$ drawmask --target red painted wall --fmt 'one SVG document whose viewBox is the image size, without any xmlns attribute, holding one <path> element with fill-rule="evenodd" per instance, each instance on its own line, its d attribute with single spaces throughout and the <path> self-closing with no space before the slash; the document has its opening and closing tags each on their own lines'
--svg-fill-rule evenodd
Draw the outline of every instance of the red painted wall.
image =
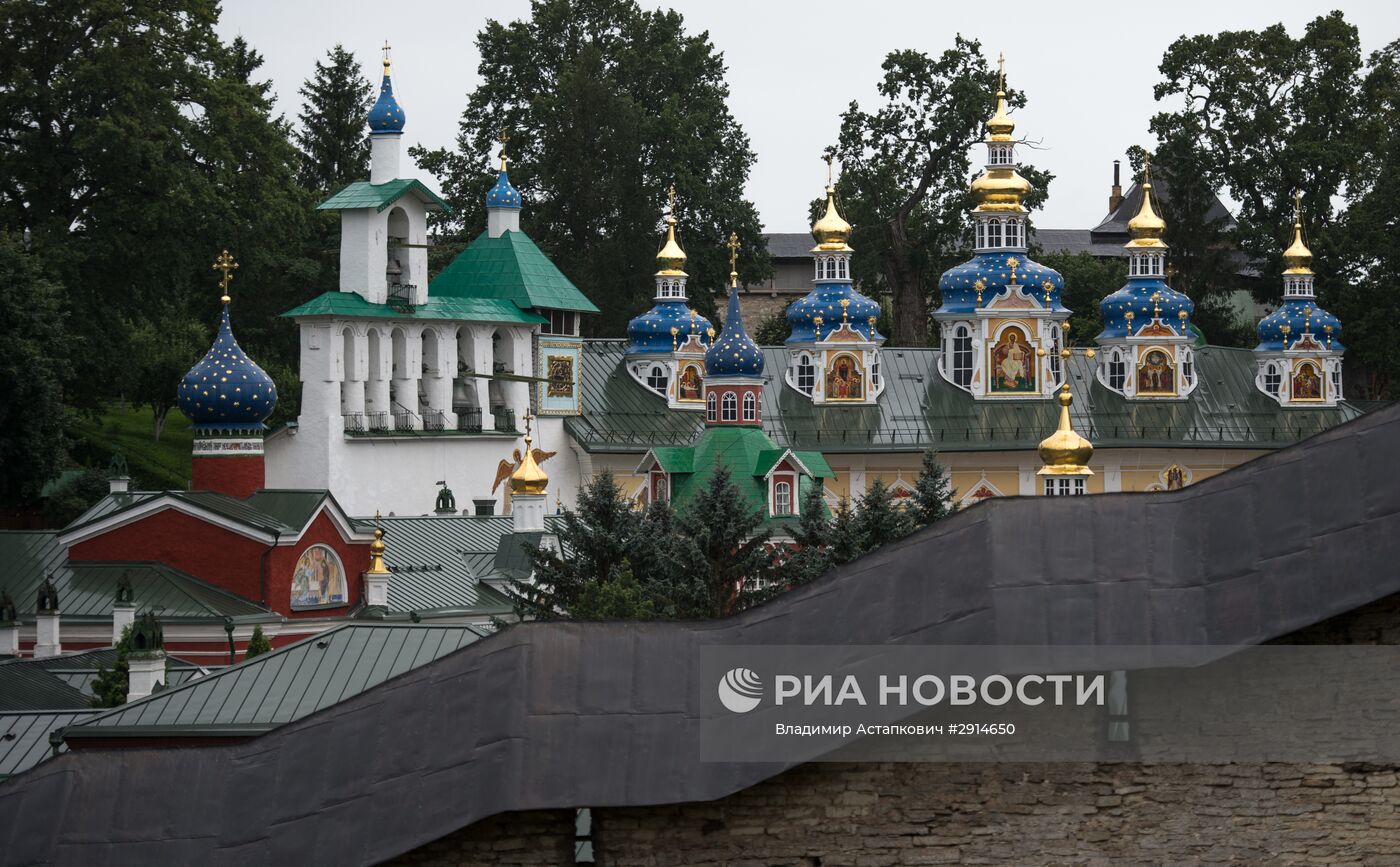
<svg viewBox="0 0 1400 867">
<path fill-rule="evenodd" d="M 369 568 L 369 542 L 347 543 L 324 511 L 312 522 L 295 545 L 270 546 L 169 508 L 70 547 L 69 561 L 157 561 L 184 572 L 294 618 L 337 616 L 358 602 L 363 591 L 361 573 Z M 341 559 L 346 575 L 347 605 L 304 612 L 290 611 L 290 592 L 293 568 L 304 550 L 317 543 L 331 547 Z M 266 554 L 267 599 L 262 600 L 261 569 Z"/>
<path fill-rule="evenodd" d="M 716 413 L 713 419 L 709 418 L 707 409 L 707 424 L 714 425 L 761 426 L 763 405 L 762 398 L 762 386 L 754 384 L 736 384 L 721 381 L 713 383 L 705 382 L 706 398 L 711 394 L 716 395 Z M 735 419 L 725 420 L 723 411 L 724 399 L 727 393 L 735 394 Z M 746 421 L 743 414 L 744 396 L 752 393 L 755 400 L 755 418 Z"/>
<path fill-rule="evenodd" d="M 218 492 L 243 499 L 265 486 L 264 456 L 258 455 L 219 456 L 193 456 L 192 461 L 192 489 Z"/>
</svg>

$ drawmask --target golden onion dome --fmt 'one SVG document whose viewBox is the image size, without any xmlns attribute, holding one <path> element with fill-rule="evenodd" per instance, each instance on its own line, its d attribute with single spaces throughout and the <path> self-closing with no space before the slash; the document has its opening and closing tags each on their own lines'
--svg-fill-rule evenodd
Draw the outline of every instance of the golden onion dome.
<svg viewBox="0 0 1400 867">
<path fill-rule="evenodd" d="M 368 573 L 378 575 L 389 574 L 384 562 L 384 555 L 386 546 L 383 540 L 384 532 L 379 524 L 380 516 L 376 511 L 375 520 L 374 539 L 370 546 L 371 563 Z"/>
<path fill-rule="evenodd" d="M 1290 246 L 1285 250 L 1283 257 L 1286 268 L 1284 272 L 1287 275 L 1310 275 L 1314 273 L 1310 267 L 1313 255 L 1303 240 L 1301 217 L 1301 207 L 1302 191 L 1295 193 L 1295 212 L 1294 237 Z"/>
<path fill-rule="evenodd" d="M 1059 391 L 1060 416 L 1057 430 L 1039 444 L 1038 450 L 1043 464 L 1037 475 L 1058 475 L 1085 476 L 1094 474 L 1087 465 L 1093 453 L 1093 444 L 1072 429 L 1069 410 L 1073 399 L 1067 386 Z"/>
<path fill-rule="evenodd" d="M 1155 212 L 1151 198 L 1152 184 L 1146 178 L 1142 185 L 1143 197 L 1139 212 L 1127 223 L 1131 239 L 1126 246 L 1133 248 L 1166 248 L 1167 246 L 1162 239 L 1166 226 L 1165 221 Z"/>
<path fill-rule="evenodd" d="M 852 230 L 851 225 L 841 217 L 837 210 L 834 199 L 835 189 L 829 182 L 826 188 L 826 209 L 824 215 L 812 226 L 811 233 L 818 245 L 813 252 L 847 252 L 851 250 L 848 243 Z"/>
<path fill-rule="evenodd" d="M 658 270 L 655 276 L 674 277 L 687 276 L 683 268 L 687 258 L 686 254 L 679 244 L 676 237 L 676 219 L 671 213 L 664 218 L 667 225 L 667 234 L 664 244 L 656 256 Z"/>
<path fill-rule="evenodd" d="M 998 167 L 985 170 L 971 185 L 971 191 L 977 204 L 975 210 L 981 212 L 1001 212 L 1026 213 L 1023 200 L 1031 191 L 1031 183 L 1011 167 Z"/>
<path fill-rule="evenodd" d="M 1015 126 L 1014 122 L 1007 113 L 1006 106 L 1006 95 L 1003 90 L 999 89 L 996 94 L 997 99 L 995 112 L 991 118 L 987 121 L 986 126 L 988 133 L 987 141 L 1011 141 Z"/>
<path fill-rule="evenodd" d="M 536 460 L 532 448 L 531 425 L 531 417 L 527 415 L 525 419 L 526 429 L 524 440 L 525 445 L 520 463 L 510 476 L 510 489 L 514 495 L 542 495 L 546 493 L 549 481 L 548 476 Z"/>
</svg>

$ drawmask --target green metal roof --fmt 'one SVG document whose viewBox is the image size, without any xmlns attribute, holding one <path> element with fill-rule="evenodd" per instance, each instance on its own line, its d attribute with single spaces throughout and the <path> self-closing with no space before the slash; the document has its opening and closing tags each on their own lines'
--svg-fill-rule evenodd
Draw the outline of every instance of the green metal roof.
<svg viewBox="0 0 1400 867">
<path fill-rule="evenodd" d="M 350 623 L 191 682 L 155 694 L 91 718 L 67 731 L 66 737 L 163 736 L 196 735 L 255 736 L 342 701 L 479 640 L 487 631 L 466 625 L 387 624 Z"/>
<path fill-rule="evenodd" d="M 42 668 L 54 677 L 90 697 L 93 693 L 91 686 L 101 668 L 113 669 L 117 660 L 118 652 L 115 648 L 102 648 L 61 656 L 26 660 L 26 664 Z M 175 686 L 208 674 L 208 670 L 196 664 L 170 655 L 167 659 L 167 686 Z"/>
<path fill-rule="evenodd" d="M 693 472 L 693 449 L 686 447 L 658 447 L 651 450 L 653 456 L 661 468 L 668 473 L 688 473 Z"/>
<path fill-rule="evenodd" d="M 353 182 L 317 206 L 319 210 L 341 210 L 371 208 L 381 212 L 406 193 L 412 192 L 431 209 L 435 207 L 451 214 L 451 207 L 427 186 L 414 179 L 395 179 L 382 184 L 373 184 L 363 180 Z"/>
<path fill-rule="evenodd" d="M 494 562 L 501 538 L 512 532 L 514 519 L 510 516 L 481 517 L 458 515 L 413 517 L 394 517 L 383 519 L 386 548 L 385 560 L 394 575 L 389 584 L 388 613 L 447 611 L 455 613 L 493 615 L 509 613 L 513 608 L 502 594 L 482 582 L 496 576 Z"/>
<path fill-rule="evenodd" d="M 600 311 L 544 254 L 524 232 L 508 231 L 495 239 L 483 232 L 430 282 L 429 293 L 432 297 L 444 298 L 501 299 L 511 301 L 522 309 L 543 308 L 595 313 Z"/>
<path fill-rule="evenodd" d="M 50 712 L 38 711 L 0 713 L 0 781 L 23 772 L 51 757 L 53 753 L 49 740 L 50 732 L 94 716 L 96 711 L 81 711 Z M 60 747 L 60 752 L 67 751 L 65 745 Z"/>
<path fill-rule="evenodd" d="M 138 609 L 158 609 L 163 622 L 222 620 L 226 616 L 240 618 L 240 622 L 277 621 L 280 617 L 255 603 L 165 565 L 151 562 L 67 562 L 65 549 L 54 532 L 0 531 L 0 561 L 8 565 L 3 579 L 23 619 L 33 620 L 39 584 L 51 573 L 57 589 L 63 618 L 110 621 L 116 586 L 123 573 L 130 577 Z"/>
<path fill-rule="evenodd" d="M 979 401 L 944 380 L 936 371 L 937 349 L 888 348 L 882 351 L 882 372 L 887 386 L 875 407 L 818 407 L 781 382 L 789 354 L 782 347 L 765 347 L 764 428 L 776 445 L 831 454 L 843 452 L 916 452 L 932 446 L 946 452 L 1034 448 L 1056 426 L 1058 406 L 1051 400 Z M 1089 360 L 1077 355 L 1070 362 L 1074 426 L 1099 448 L 1172 447 L 1279 448 L 1361 415 L 1372 406 L 1347 403 L 1333 409 L 1284 410 L 1254 387 L 1256 363 L 1252 350 L 1205 346 L 1195 352 L 1199 385 L 1186 401 L 1130 402 L 1097 384 Z M 590 452 L 642 453 L 656 445 L 682 445 L 695 442 L 704 427 L 703 413 L 674 411 L 623 371 L 625 340 L 585 340 L 582 388 L 583 415 L 565 420 L 570 433 Z"/>
<path fill-rule="evenodd" d="M 741 426 L 719 426 L 706 429 L 692 450 L 692 472 L 675 474 L 671 479 L 672 500 L 680 507 L 706 485 L 718 466 L 724 466 L 730 470 L 732 480 L 747 503 L 767 517 L 768 509 L 768 486 L 763 476 L 787 450 L 775 448 L 772 441 L 761 428 Z M 795 502 L 799 502 L 815 482 L 808 476 L 799 476 Z"/>
<path fill-rule="evenodd" d="M 545 322 L 543 318 L 525 311 L 509 300 L 493 298 L 430 297 L 426 303 L 415 307 L 412 312 L 399 311 L 386 304 L 372 304 L 355 292 L 329 291 L 283 314 L 287 318 L 318 316 L 354 317 L 384 319 L 423 319 L 532 324 Z"/>
<path fill-rule="evenodd" d="M 494 570 L 497 574 L 518 580 L 526 579 L 533 573 L 533 566 L 527 547 L 539 547 L 543 539 L 550 534 L 540 531 L 514 532 L 504 535 L 501 539 L 493 563 Z"/>
<path fill-rule="evenodd" d="M 11 659 L 0 664 L 0 711 L 61 710 L 90 708 L 89 697 L 42 668 L 22 659 Z"/>
</svg>

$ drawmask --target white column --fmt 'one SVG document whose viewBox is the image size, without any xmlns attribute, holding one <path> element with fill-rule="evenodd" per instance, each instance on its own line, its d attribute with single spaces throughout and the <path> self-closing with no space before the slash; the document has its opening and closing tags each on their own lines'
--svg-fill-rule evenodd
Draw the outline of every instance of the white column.
<svg viewBox="0 0 1400 867">
<path fill-rule="evenodd" d="M 371 143 L 371 157 L 370 184 L 383 184 L 398 178 L 400 170 L 401 133 L 372 133 L 370 137 Z"/>
<path fill-rule="evenodd" d="M 156 686 L 164 683 L 166 678 L 166 654 L 162 649 L 147 653 L 132 654 L 128 657 L 129 673 L 129 689 L 127 700 L 129 702 L 151 695 L 154 691 Z"/>
<path fill-rule="evenodd" d="M 455 332 L 450 334 L 434 329 L 430 333 L 436 342 L 437 369 L 428 378 L 426 385 L 426 394 L 431 409 L 443 412 L 445 427 L 450 430 L 456 428 L 456 417 L 452 410 L 452 385 L 456 370 L 457 356 L 455 342 Z"/>
<path fill-rule="evenodd" d="M 387 608 L 387 596 L 392 575 L 388 572 L 376 573 L 366 571 L 364 575 L 365 585 L 365 605 L 372 607 Z"/>
<path fill-rule="evenodd" d="M 510 498 L 513 521 L 513 528 L 515 532 L 543 531 L 545 527 L 545 522 L 547 494 L 532 494 L 512 493 Z"/>
<path fill-rule="evenodd" d="M 115 494 L 128 492 L 131 479 L 127 476 L 119 476 L 109 478 L 109 493 Z"/>
<path fill-rule="evenodd" d="M 124 629 L 134 624 L 135 610 L 135 605 L 118 603 L 113 606 L 113 645 L 115 646 L 120 640 Z"/>
<path fill-rule="evenodd" d="M 6 622 L 0 624 L 0 655 L 9 656 L 17 656 L 19 652 L 19 622 Z"/>
<path fill-rule="evenodd" d="M 46 658 L 60 655 L 62 651 L 60 632 L 60 611 L 41 611 L 36 616 L 36 640 L 34 651 L 34 658 Z"/>
<path fill-rule="evenodd" d="M 472 369 L 479 375 L 475 378 L 478 404 L 482 410 L 482 425 L 484 431 L 494 430 L 494 416 L 491 409 L 489 376 L 493 370 L 492 336 L 495 329 L 489 326 L 471 326 L 472 343 Z"/>
</svg>

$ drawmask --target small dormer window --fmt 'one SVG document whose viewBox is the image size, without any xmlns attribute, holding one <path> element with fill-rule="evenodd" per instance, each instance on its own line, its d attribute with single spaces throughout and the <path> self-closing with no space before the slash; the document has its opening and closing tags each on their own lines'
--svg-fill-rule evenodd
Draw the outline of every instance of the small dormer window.
<svg viewBox="0 0 1400 867">
<path fill-rule="evenodd" d="M 654 391 L 664 394 L 667 388 L 669 379 L 666 370 L 662 365 L 655 364 L 650 367 L 647 377 L 647 385 Z"/>
<path fill-rule="evenodd" d="M 1111 389 L 1121 393 L 1124 389 L 1126 378 L 1126 362 L 1121 350 L 1116 349 L 1111 352 L 1108 361 L 1108 384 Z"/>
<path fill-rule="evenodd" d="M 805 353 L 799 355 L 796 372 L 796 382 L 798 390 L 804 394 L 810 395 L 814 392 L 815 378 L 815 368 L 809 355 Z"/>
<path fill-rule="evenodd" d="M 778 516 L 792 515 L 792 486 L 790 481 L 785 479 L 789 478 L 784 476 L 784 480 L 776 481 L 774 485 L 774 498 L 773 515 Z"/>
<path fill-rule="evenodd" d="M 1271 395 L 1277 397 L 1281 389 L 1282 377 L 1279 366 L 1275 362 L 1270 362 L 1265 366 L 1264 375 L 1264 386 L 1266 391 Z"/>
<path fill-rule="evenodd" d="M 965 324 L 958 324 L 953 330 L 951 345 L 951 365 L 953 382 L 960 387 L 966 388 L 970 386 L 973 370 L 973 342 L 970 328 Z"/>
</svg>

